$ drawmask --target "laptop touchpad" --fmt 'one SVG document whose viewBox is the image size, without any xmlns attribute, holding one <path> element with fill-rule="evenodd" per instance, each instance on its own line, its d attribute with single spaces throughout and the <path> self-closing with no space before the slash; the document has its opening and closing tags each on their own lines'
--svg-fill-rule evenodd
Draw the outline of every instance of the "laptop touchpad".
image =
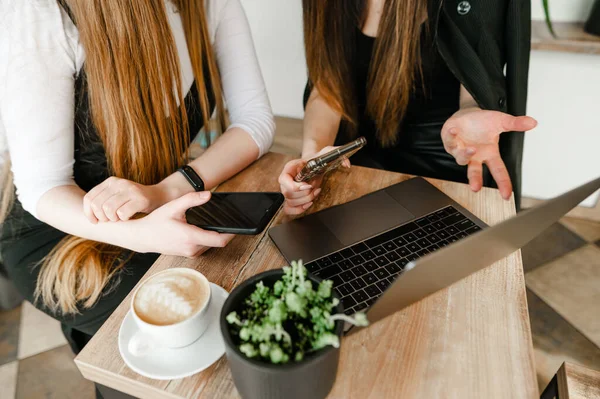
<svg viewBox="0 0 600 399">
<path fill-rule="evenodd" d="M 346 246 L 366 239 L 404 223 L 414 218 L 414 215 L 401 205 L 397 201 L 384 191 L 378 191 L 348 203 L 328 209 L 317 214 L 319 218 L 342 243 Z"/>
</svg>

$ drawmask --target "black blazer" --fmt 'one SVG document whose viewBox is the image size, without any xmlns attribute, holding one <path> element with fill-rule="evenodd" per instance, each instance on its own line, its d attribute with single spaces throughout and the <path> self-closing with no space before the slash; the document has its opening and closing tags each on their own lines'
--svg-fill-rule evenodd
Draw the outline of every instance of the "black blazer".
<svg viewBox="0 0 600 399">
<path fill-rule="evenodd" d="M 450 69 L 483 109 L 502 111 L 517 116 L 525 115 L 526 109 L 531 33 L 531 5 L 529 0 L 434 0 L 433 4 L 437 27 L 436 40 L 440 53 Z M 509 172 L 513 185 L 518 209 L 520 204 L 521 186 L 521 172 L 524 132 L 511 132 L 502 134 L 500 140 L 500 152 Z M 493 182 L 484 182 L 488 185 L 494 185 Z M 488 172 L 486 178 L 491 179 Z"/>
</svg>

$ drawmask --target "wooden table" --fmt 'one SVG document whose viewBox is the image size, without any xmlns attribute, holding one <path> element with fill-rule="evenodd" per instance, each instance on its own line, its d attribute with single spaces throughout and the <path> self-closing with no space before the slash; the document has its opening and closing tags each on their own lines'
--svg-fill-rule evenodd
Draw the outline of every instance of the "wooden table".
<svg viewBox="0 0 600 399">
<path fill-rule="evenodd" d="M 363 331 L 343 340 L 338 375 L 330 398 L 530 398 L 539 397 L 537 386 L 521 255 L 516 253 Z M 139 376 L 125 365 L 118 351 L 117 340 L 120 325 L 129 308 L 128 296 L 75 360 L 85 378 L 137 397 L 148 398 L 238 398 L 225 357 L 203 372 L 180 380 L 158 381 Z M 210 251 L 197 260 L 162 255 L 143 278 L 170 267 L 186 267 L 198 269 L 210 280 L 230 291 L 238 284 L 257 273 L 284 265 L 284 259 L 264 232 L 260 236 L 238 236 L 224 249 Z M 354 166 L 350 172 L 337 171 L 329 177 L 312 212 L 357 198 L 370 192 L 409 179 L 405 175 Z M 515 214 L 514 203 L 502 200 L 496 190 L 484 189 L 478 194 L 472 193 L 466 185 L 434 180 L 428 180 L 491 226 Z M 289 157 L 271 153 L 219 187 L 219 191 L 278 191 L 277 175 Z M 273 220 L 275 225 L 288 218 L 281 213 Z"/>
<path fill-rule="evenodd" d="M 585 399 L 600 398 L 600 372 L 585 367 L 574 363 L 564 362 L 561 366 L 557 373 L 542 394 L 540 399 Z"/>
</svg>

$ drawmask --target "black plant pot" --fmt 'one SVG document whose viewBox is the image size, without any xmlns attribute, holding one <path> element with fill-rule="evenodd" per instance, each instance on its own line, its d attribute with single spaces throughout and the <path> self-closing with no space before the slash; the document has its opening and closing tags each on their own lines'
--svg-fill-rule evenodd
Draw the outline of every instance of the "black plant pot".
<svg viewBox="0 0 600 399">
<path fill-rule="evenodd" d="M 600 36 L 600 0 L 596 0 L 593 6 L 589 17 L 583 29 L 588 33 Z"/>
<path fill-rule="evenodd" d="M 226 354 L 236 388 L 244 399 L 316 399 L 325 398 L 332 388 L 336 378 L 339 356 L 339 349 L 330 346 L 312 354 L 300 362 L 292 362 L 285 364 L 272 364 L 248 358 L 239 350 L 231 335 L 226 316 L 232 311 L 240 311 L 244 301 L 254 290 L 257 283 L 262 280 L 264 285 L 271 287 L 283 274 L 282 268 L 261 273 L 245 281 L 230 294 L 223 307 L 220 318 L 220 326 L 225 342 Z M 334 331 L 341 337 L 343 330 L 343 322 L 337 320 Z M 310 281 L 320 283 L 321 279 L 309 276 Z M 341 303 L 336 309 L 337 314 L 343 312 Z"/>
</svg>

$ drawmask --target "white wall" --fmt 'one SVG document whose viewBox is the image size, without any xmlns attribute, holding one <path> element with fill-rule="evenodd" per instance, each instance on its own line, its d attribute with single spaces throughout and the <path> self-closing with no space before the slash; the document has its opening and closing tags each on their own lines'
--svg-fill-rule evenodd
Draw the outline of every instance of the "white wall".
<svg viewBox="0 0 600 399">
<path fill-rule="evenodd" d="M 303 117 L 302 97 L 307 78 L 303 42 L 301 0 L 241 0 L 249 20 L 259 60 L 273 109 L 276 115 L 299 118 Z"/>
<path fill-rule="evenodd" d="M 523 195 L 534 198 L 547 199 L 594 178 L 600 176 L 600 55 L 595 55 L 540 51 L 533 51 L 531 57 L 528 98 L 528 114 L 537 119 L 539 123 L 538 127 L 526 134 L 523 167 Z M 596 202 L 598 194 L 586 201 L 583 205 L 592 206 Z"/>
<path fill-rule="evenodd" d="M 600 175 L 600 55 L 595 55 L 540 51 L 534 50 L 531 55 L 531 62 L 529 75 L 528 114 L 538 119 L 539 125 L 536 129 L 526 134 L 523 167 L 523 195 L 534 198 L 544 199 L 552 197 Z M 550 12 L 553 21 L 573 22 L 586 20 L 590 12 L 594 0 L 550 0 Z M 532 0 L 532 18 L 537 19 L 544 19 L 542 0 Z M 593 206 L 598 200 L 600 193 L 597 193 L 581 204 L 585 206 Z"/>
<path fill-rule="evenodd" d="M 553 21 L 568 22 L 581 21 L 586 20 L 590 12 L 594 0 L 549 0 L 549 4 L 550 14 Z M 531 0 L 532 8 L 532 19 L 538 19 L 543 20 L 545 17 L 542 5 L 542 0 Z"/>
</svg>

